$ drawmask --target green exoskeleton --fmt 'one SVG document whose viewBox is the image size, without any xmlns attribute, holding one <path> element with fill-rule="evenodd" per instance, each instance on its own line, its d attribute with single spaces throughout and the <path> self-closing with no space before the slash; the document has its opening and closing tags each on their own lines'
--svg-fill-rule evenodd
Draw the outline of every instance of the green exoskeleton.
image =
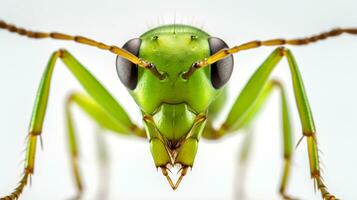
<svg viewBox="0 0 357 200">
<path fill-rule="evenodd" d="M 53 71 L 58 58 L 63 62 L 84 88 L 87 93 L 72 93 L 66 104 L 66 118 L 72 167 L 79 197 L 83 190 L 83 186 L 77 159 L 76 134 L 70 106 L 75 103 L 82 109 L 102 128 L 121 134 L 147 138 L 156 168 L 160 168 L 172 188 L 176 189 L 193 164 L 200 138 L 218 139 L 230 133 L 234 133 L 250 124 L 273 89 L 279 90 L 281 96 L 282 132 L 284 151 L 284 165 L 279 192 L 284 199 L 291 199 L 285 192 L 290 174 L 290 165 L 293 148 L 288 105 L 284 86 L 278 81 L 270 79 L 270 74 L 284 56 L 288 61 L 302 132 L 302 139 L 306 137 L 311 176 L 324 199 L 332 200 L 336 197 L 328 191 L 321 176 L 316 132 L 313 118 L 301 75 L 293 55 L 284 45 L 305 45 L 344 33 L 357 34 L 357 29 L 336 29 L 309 37 L 296 39 L 278 39 L 248 42 L 231 48 L 221 39 L 210 35 L 204 31 L 188 25 L 166 25 L 151 29 L 137 38 L 129 40 L 122 48 L 102 43 L 88 38 L 53 32 L 34 32 L 0 21 L 0 28 L 28 37 L 37 39 L 48 38 L 73 41 L 105 50 L 117 55 L 116 66 L 118 76 L 140 108 L 142 114 L 143 128 L 133 122 L 125 110 L 87 69 L 76 60 L 67 50 L 61 49 L 53 53 L 44 72 L 37 94 L 29 128 L 24 172 L 19 184 L 11 194 L 0 199 L 18 199 L 34 171 L 37 142 L 41 133 L 45 116 Z M 261 46 L 278 46 L 255 72 L 238 96 L 224 122 L 218 128 L 212 125 L 227 98 L 225 86 L 229 80 L 233 70 L 233 54 L 238 52 L 260 47 Z M 180 166 L 180 175 L 176 183 L 169 177 L 169 167 Z"/>
</svg>

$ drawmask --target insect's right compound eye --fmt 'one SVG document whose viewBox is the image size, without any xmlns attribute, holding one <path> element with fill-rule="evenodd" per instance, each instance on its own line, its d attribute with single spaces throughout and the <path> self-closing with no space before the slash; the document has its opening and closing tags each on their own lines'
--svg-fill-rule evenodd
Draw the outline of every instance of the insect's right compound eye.
<svg viewBox="0 0 357 200">
<path fill-rule="evenodd" d="M 117 56 L 116 61 L 116 67 L 118 75 L 120 80 L 128 89 L 133 90 L 135 89 L 138 81 L 138 66 L 135 64 L 119 56 Z M 141 39 L 137 38 L 134 38 L 125 43 L 122 48 L 136 56 L 138 56 L 140 48 L 141 43 Z"/>
</svg>

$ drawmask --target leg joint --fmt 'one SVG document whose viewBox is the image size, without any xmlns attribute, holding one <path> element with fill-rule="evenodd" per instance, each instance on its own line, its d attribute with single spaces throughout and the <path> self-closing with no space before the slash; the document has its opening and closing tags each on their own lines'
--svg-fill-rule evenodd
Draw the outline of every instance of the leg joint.
<svg viewBox="0 0 357 200">
<path fill-rule="evenodd" d="M 314 137 L 315 136 L 315 132 L 303 132 L 303 135 L 307 137 Z"/>
<path fill-rule="evenodd" d="M 279 54 L 282 56 L 286 56 L 288 49 L 286 47 L 282 46 L 281 46 L 277 48 L 279 50 Z"/>
<path fill-rule="evenodd" d="M 58 56 L 61 58 L 65 57 L 64 56 L 65 49 L 60 49 L 56 52 L 58 52 Z"/>
<path fill-rule="evenodd" d="M 30 131 L 29 134 L 29 136 L 37 136 L 41 135 L 41 131 Z"/>
</svg>

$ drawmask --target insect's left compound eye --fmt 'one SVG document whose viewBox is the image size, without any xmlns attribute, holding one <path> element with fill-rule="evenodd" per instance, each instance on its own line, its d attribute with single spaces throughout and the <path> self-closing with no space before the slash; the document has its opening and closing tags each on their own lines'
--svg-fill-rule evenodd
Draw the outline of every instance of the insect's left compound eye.
<svg viewBox="0 0 357 200">
<path fill-rule="evenodd" d="M 121 82 L 129 89 L 131 90 L 135 89 L 138 81 L 138 69 L 137 65 L 121 57 L 117 56 L 116 61 L 116 65 L 117 73 Z M 136 56 L 138 56 L 141 43 L 141 40 L 138 38 L 134 38 L 125 43 L 122 48 Z"/>
<path fill-rule="evenodd" d="M 212 84 L 215 89 L 218 89 L 222 87 L 227 83 L 231 76 L 233 69 L 234 62 L 233 61 L 233 56 L 231 55 L 211 65 L 211 80 Z M 226 48 L 228 48 L 228 46 L 222 39 L 215 37 L 211 37 L 208 39 L 210 50 L 212 55 L 216 53 L 220 50 Z"/>
</svg>

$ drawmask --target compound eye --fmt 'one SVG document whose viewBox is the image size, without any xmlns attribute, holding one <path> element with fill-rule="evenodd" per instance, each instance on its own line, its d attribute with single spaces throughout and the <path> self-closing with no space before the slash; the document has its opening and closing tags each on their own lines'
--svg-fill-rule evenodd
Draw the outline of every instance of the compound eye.
<svg viewBox="0 0 357 200">
<path fill-rule="evenodd" d="M 211 80 L 212 84 L 215 89 L 219 89 L 220 88 L 226 84 L 230 78 L 233 70 L 234 61 L 233 60 L 233 56 L 231 55 L 215 63 L 211 64 Z M 228 46 L 222 39 L 215 37 L 211 37 L 208 39 L 210 50 L 212 55 L 216 53 L 220 50 L 224 48 L 228 48 Z"/>
<path fill-rule="evenodd" d="M 133 90 L 135 89 L 138 81 L 138 69 L 137 65 L 119 56 L 117 56 L 116 61 L 116 69 L 120 80 L 128 89 Z M 136 56 L 138 56 L 140 48 L 141 43 L 141 39 L 137 38 L 134 38 L 125 43 L 122 48 Z"/>
</svg>

